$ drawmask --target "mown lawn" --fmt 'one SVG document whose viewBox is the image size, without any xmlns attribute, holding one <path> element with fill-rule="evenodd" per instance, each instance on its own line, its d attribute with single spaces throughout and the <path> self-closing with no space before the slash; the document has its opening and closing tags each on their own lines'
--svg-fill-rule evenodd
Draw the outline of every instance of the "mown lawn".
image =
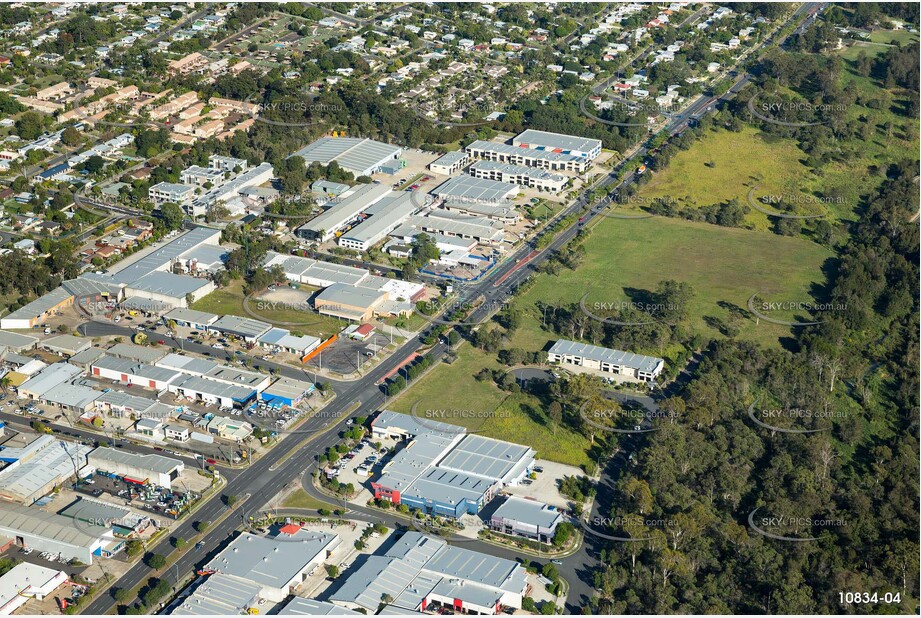
<svg viewBox="0 0 921 618">
<path fill-rule="evenodd" d="M 282 506 L 289 508 L 316 509 L 326 508 L 332 511 L 338 507 L 314 498 L 305 492 L 303 489 L 299 488 L 291 494 L 282 502 Z"/>
<path fill-rule="evenodd" d="M 595 227 L 585 244 L 586 256 L 576 271 L 564 270 L 557 276 L 538 276 L 534 286 L 516 300 L 514 306 L 525 311 L 528 317 L 514 334 L 510 346 L 531 350 L 540 349 L 557 337 L 541 328 L 541 316 L 536 307 L 537 302 L 566 305 L 577 302 L 588 293 L 585 303 L 618 303 L 630 300 L 627 292 L 633 290 L 655 290 L 659 281 L 671 279 L 690 284 L 696 293 L 689 310 L 691 329 L 706 338 L 722 337 L 712 318 L 734 324 L 739 328 L 738 338 L 756 341 L 768 346 L 779 345 L 779 338 L 790 335 L 790 328 L 733 316 L 747 310 L 747 301 L 754 292 L 771 301 L 812 302 L 814 289 L 826 283 L 821 267 L 833 255 L 828 249 L 801 238 L 782 237 L 771 233 L 729 228 L 671 218 L 656 217 L 640 220 L 605 219 Z M 774 311 L 770 317 L 791 320 L 802 312 Z M 663 350 L 632 350 L 638 352 L 662 354 Z"/>
<path fill-rule="evenodd" d="M 448 411 L 434 420 L 459 424 L 495 439 L 529 446 L 537 450 L 537 457 L 576 466 L 588 463 L 587 451 L 590 445 L 585 437 L 564 427 L 554 429 L 540 400 L 533 396 L 522 394 L 510 394 L 501 390 L 491 381 L 477 381 L 473 376 L 484 367 L 492 369 L 500 368 L 494 354 L 488 354 L 467 344 L 460 348 L 457 360 L 452 365 L 442 364 L 387 405 L 388 409 L 410 414 L 414 407 L 417 415 L 425 417 L 427 410 Z M 450 410 L 470 410 L 465 419 Z"/>
</svg>

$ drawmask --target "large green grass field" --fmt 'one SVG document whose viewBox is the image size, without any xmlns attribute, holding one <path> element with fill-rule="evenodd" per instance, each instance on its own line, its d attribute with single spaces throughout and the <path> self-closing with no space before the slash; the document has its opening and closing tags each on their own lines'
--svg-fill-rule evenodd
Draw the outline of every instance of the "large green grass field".
<svg viewBox="0 0 921 618">
<path fill-rule="evenodd" d="M 641 190 L 640 195 L 650 200 L 658 198 L 673 200 L 682 207 L 699 207 L 722 203 L 735 198 L 748 208 L 748 197 L 750 190 L 755 199 L 768 195 L 797 197 L 799 214 L 826 214 L 829 210 L 815 199 L 818 190 L 828 187 L 801 162 L 808 156 L 793 141 L 772 136 L 752 127 L 746 127 L 741 133 L 715 129 L 690 149 L 679 153 L 671 159 L 666 169 L 653 175 Z M 749 228 L 768 231 L 773 224 L 770 217 L 751 208 L 745 222 Z M 850 216 L 854 197 L 842 206 L 833 205 L 829 207 L 839 216 Z"/>
<path fill-rule="evenodd" d="M 706 338 L 722 337 L 712 318 L 736 325 L 739 329 L 738 338 L 755 341 L 768 346 L 778 346 L 780 338 L 790 336 L 790 328 L 733 316 L 740 310 L 747 312 L 747 300 L 757 292 L 763 299 L 778 302 L 813 302 L 815 289 L 826 282 L 821 267 L 833 254 L 825 248 L 802 238 L 782 237 L 772 233 L 722 227 L 672 218 L 655 217 L 637 220 L 605 219 L 595 227 L 586 242 L 586 257 L 576 271 L 564 270 L 557 276 L 539 276 L 534 286 L 515 301 L 515 306 L 530 316 L 514 334 L 510 346 L 528 349 L 541 349 L 556 336 L 543 329 L 536 303 L 563 304 L 577 303 L 587 293 L 586 304 L 628 302 L 628 289 L 654 291 L 659 281 L 670 279 L 690 284 L 696 293 L 689 311 L 691 329 Z M 770 312 L 771 317 L 793 321 L 795 312 Z M 663 350 L 634 350 L 662 354 Z"/>
</svg>

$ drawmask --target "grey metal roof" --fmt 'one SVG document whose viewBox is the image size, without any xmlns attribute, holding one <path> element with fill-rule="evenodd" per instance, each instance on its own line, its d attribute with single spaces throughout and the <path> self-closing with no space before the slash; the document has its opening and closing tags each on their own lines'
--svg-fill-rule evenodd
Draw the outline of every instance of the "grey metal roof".
<svg viewBox="0 0 921 618">
<path fill-rule="evenodd" d="M 62 286 L 74 296 L 106 295 L 108 294 L 117 295 L 120 289 L 119 286 L 110 282 L 101 281 L 85 276 L 80 277 L 63 282 Z"/>
<path fill-rule="evenodd" d="M 340 239 L 348 239 L 363 243 L 374 242 L 382 238 L 390 231 L 396 227 L 417 210 L 410 192 L 402 192 L 384 199 L 368 208 L 365 213 L 371 216 L 343 235 Z"/>
<path fill-rule="evenodd" d="M 450 166 L 464 159 L 468 154 L 459 149 L 458 151 L 451 151 L 446 153 L 431 163 L 430 165 Z"/>
<path fill-rule="evenodd" d="M 60 511 L 59 515 L 86 522 L 116 522 L 122 519 L 131 513 L 131 510 L 111 503 L 88 499 L 79 496 L 75 501 Z"/>
<path fill-rule="evenodd" d="M 254 338 L 268 331 L 272 327 L 269 323 L 249 318 L 232 315 L 223 315 L 209 327 L 219 331 L 241 336 Z"/>
<path fill-rule="evenodd" d="M 660 358 L 647 356 L 568 340 L 560 339 L 555 342 L 548 353 L 555 354 L 582 357 L 600 362 L 604 362 L 627 367 L 646 372 L 653 372 L 665 361 Z"/>
<path fill-rule="evenodd" d="M 120 358 L 145 363 L 152 364 L 166 355 L 166 351 L 155 348 L 136 345 L 128 343 L 119 343 L 106 350 L 106 354 Z"/>
<path fill-rule="evenodd" d="M 72 356 L 68 361 L 73 364 L 86 365 L 90 364 L 101 357 L 105 354 L 105 350 L 95 347 L 91 347 Z"/>
<path fill-rule="evenodd" d="M 0 346 L 16 350 L 33 347 L 39 340 L 39 338 L 27 335 L 0 330 Z"/>
<path fill-rule="evenodd" d="M 166 368 L 155 366 L 109 356 L 104 356 L 93 363 L 93 366 L 130 375 L 135 375 L 140 377 L 163 382 L 169 382 L 183 375 L 179 372 Z"/>
<path fill-rule="evenodd" d="M 496 171 L 519 176 L 526 176 L 538 180 L 566 181 L 566 177 L 559 174 L 554 174 L 540 168 L 531 167 L 486 160 L 478 160 L 470 168 L 488 171 Z"/>
<path fill-rule="evenodd" d="M 322 291 L 316 298 L 316 300 L 322 300 L 329 303 L 344 305 L 348 307 L 358 307 L 364 309 L 370 308 L 381 299 L 384 295 L 383 293 L 366 288 L 339 283 L 335 283 Z"/>
<path fill-rule="evenodd" d="M 394 599 L 399 596 L 419 573 L 420 568 L 411 565 L 397 558 L 372 555 L 355 573 L 351 574 L 342 586 L 328 598 L 333 601 L 355 603 L 375 613 L 385 594 Z"/>
<path fill-rule="evenodd" d="M 220 237 L 221 231 L 216 229 L 199 226 L 150 251 L 143 251 L 122 262 L 125 266 L 107 276 L 116 283 L 125 284 L 133 283 L 145 275 L 162 268 L 188 251 L 202 244 L 217 244 Z"/>
<path fill-rule="evenodd" d="M 246 608 L 254 604 L 262 589 L 260 585 L 233 576 L 216 573 L 211 575 L 194 590 L 192 594 L 179 605 L 171 610 L 170 615 L 201 615 L 222 616 L 243 614 Z"/>
<path fill-rule="evenodd" d="M 209 324 L 218 319 L 218 315 L 206 312 L 180 307 L 178 307 L 165 314 L 164 318 L 183 322 L 201 324 Z"/>
<path fill-rule="evenodd" d="M 323 137 L 296 152 L 291 156 L 298 156 L 304 159 L 307 164 L 317 162 L 326 165 L 334 160 L 343 168 L 357 175 L 362 174 L 398 156 L 403 151 L 401 147 L 383 143 L 366 138 L 344 138 Z"/>
<path fill-rule="evenodd" d="M 176 382 L 176 387 L 219 397 L 228 397 L 237 401 L 245 401 L 255 393 L 255 389 L 232 384 L 228 384 L 193 375 L 189 375 L 188 377 Z"/>
<path fill-rule="evenodd" d="M 412 531 L 406 533 L 382 556 L 370 556 L 367 562 L 346 580 L 342 587 L 329 598 L 334 601 L 354 603 L 375 612 L 385 594 L 392 597 L 394 606 L 411 610 L 418 609 L 422 599 L 438 586 L 458 593 L 454 598 L 461 598 L 473 603 L 493 605 L 503 592 L 523 593 L 526 586 L 526 571 L 517 562 L 451 546 L 441 540 Z"/>
<path fill-rule="evenodd" d="M 42 399 L 50 403 L 70 407 L 77 409 L 83 408 L 98 398 L 103 393 L 88 386 L 68 382 L 64 382 L 51 388 L 42 395 Z"/>
<path fill-rule="evenodd" d="M 518 185 L 486 179 L 476 178 L 467 174 L 462 174 L 451 178 L 432 190 L 433 195 L 446 198 L 459 198 L 492 202 L 503 201 L 518 193 Z"/>
<path fill-rule="evenodd" d="M 502 504 L 496 510 L 493 514 L 493 518 L 507 519 L 548 529 L 562 518 L 561 512 L 544 503 L 515 496 L 511 496 Z"/>
<path fill-rule="evenodd" d="M 557 163 L 575 162 L 584 163 L 585 159 L 575 155 L 560 153 L 551 151 L 539 150 L 480 140 L 476 140 L 465 148 L 469 152 L 476 150 L 499 153 L 505 155 L 518 155 Z"/>
<path fill-rule="evenodd" d="M 478 502 L 483 499 L 487 491 L 493 486 L 494 482 L 485 479 L 438 467 L 434 467 L 427 470 L 421 477 L 417 479 L 407 488 L 401 492 L 401 496 L 412 496 L 445 504 L 457 505 L 463 498 L 472 502 Z"/>
<path fill-rule="evenodd" d="M 277 264 L 282 266 L 287 276 L 349 284 L 357 284 L 369 276 L 369 271 L 360 268 L 315 260 L 298 256 L 289 256 L 273 252 L 269 252 L 264 263 L 267 268 Z"/>
<path fill-rule="evenodd" d="M 527 464 L 534 454 L 533 450 L 526 446 L 499 441 L 479 435 L 472 434 L 464 437 L 439 463 L 439 467 L 452 469 L 489 479 L 502 480 L 515 468 Z"/>
<path fill-rule="evenodd" d="M 159 312 L 167 310 L 171 308 L 174 304 L 139 296 L 129 296 L 119 303 L 123 309 L 132 309 L 147 312 Z"/>
<path fill-rule="evenodd" d="M 90 548 L 111 531 L 109 528 L 91 524 L 75 527 L 71 518 L 64 517 L 35 508 L 30 508 L 4 502 L 0 502 L 0 532 L 12 537 L 19 533 L 31 534 L 72 546 Z"/>
<path fill-rule="evenodd" d="M 486 554 L 446 544 L 425 566 L 425 570 L 436 572 L 446 577 L 456 577 L 482 585 L 495 587 L 504 590 L 518 592 L 522 591 L 525 578 L 525 570 L 515 561 Z M 410 532 L 406 534 L 420 534 Z M 522 585 L 518 586 L 519 580 Z"/>
<path fill-rule="evenodd" d="M 532 148 L 541 147 L 550 149 L 573 150 L 584 152 L 589 152 L 601 146 L 601 140 L 563 134 L 554 133 L 531 129 L 527 129 L 513 139 L 514 145 L 525 144 Z"/>
<path fill-rule="evenodd" d="M 281 395 L 290 399 L 296 399 L 313 388 L 313 384 L 308 382 L 286 377 L 281 377 L 264 390 L 265 394 Z"/>
<path fill-rule="evenodd" d="M 44 295 L 16 310 L 4 316 L 3 319 L 34 319 L 73 297 L 73 295 L 63 287 L 59 287 Z"/>
<path fill-rule="evenodd" d="M 153 271 L 139 278 L 128 284 L 127 289 L 167 296 L 178 299 L 183 299 L 188 293 L 193 293 L 211 283 L 207 279 L 199 278 L 162 271 Z"/>
<path fill-rule="evenodd" d="M 218 245 L 202 244 L 187 251 L 180 256 L 181 260 L 197 261 L 199 269 L 222 266 L 228 252 L 225 248 Z"/>
<path fill-rule="evenodd" d="M 277 613 L 277 615 L 364 615 L 357 612 L 341 607 L 332 603 L 295 596 L 282 608 Z"/>
<path fill-rule="evenodd" d="M 91 340 L 67 334 L 63 334 L 46 339 L 41 342 L 40 346 L 48 349 L 59 350 L 69 353 L 77 353 L 92 346 Z"/>
<path fill-rule="evenodd" d="M 331 233 L 337 230 L 376 202 L 384 198 L 391 190 L 389 186 L 382 184 L 370 184 L 357 186 L 349 195 L 337 202 L 330 208 L 303 225 L 300 229 L 305 229 L 318 233 L 322 232 Z"/>
<path fill-rule="evenodd" d="M 281 541 L 244 532 L 232 541 L 216 556 L 205 567 L 265 586 L 283 588 L 320 554 L 324 557 L 326 548 L 337 539 L 337 535 L 322 533 L 303 534 L 303 530 L 297 536 L 296 540 Z"/>
<path fill-rule="evenodd" d="M 144 454 L 107 447 L 98 447 L 88 455 L 88 461 L 99 468 L 106 469 L 105 464 L 118 464 L 130 466 L 142 470 L 146 470 L 160 474 L 170 474 L 178 467 L 184 465 L 182 461 L 156 454 Z"/>
<path fill-rule="evenodd" d="M 122 407 L 137 411 L 142 412 L 154 406 L 158 401 L 154 399 L 139 396 L 115 390 L 110 390 L 105 392 L 97 399 L 97 403 L 103 403 L 118 407 Z"/>
<path fill-rule="evenodd" d="M 504 238 L 504 233 L 492 226 L 492 222 L 482 217 L 479 222 L 463 221 L 446 217 L 441 211 L 436 211 L 439 216 L 413 216 L 405 222 L 407 226 L 428 232 L 432 231 L 449 235 L 465 236 L 483 240 L 500 241 Z M 392 233 L 397 235 L 397 230 Z"/>
<path fill-rule="evenodd" d="M 204 375 L 219 365 L 216 362 L 208 359 L 200 358 L 172 352 L 164 356 L 157 362 L 157 366 L 175 370 L 190 374 Z"/>
<path fill-rule="evenodd" d="M 467 433 L 463 426 L 453 425 L 439 421 L 425 419 L 424 424 L 413 415 L 400 413 L 389 410 L 381 410 L 372 422 L 372 427 L 384 430 L 391 428 L 395 428 L 413 436 L 435 432 L 440 432 L 447 436 Z"/>
<path fill-rule="evenodd" d="M 65 362 L 59 362 L 48 366 L 25 382 L 18 387 L 19 391 L 33 393 L 40 397 L 54 387 L 76 377 L 82 373 L 82 369 L 78 367 Z"/>
<path fill-rule="evenodd" d="M 73 461 L 77 462 L 78 467 L 82 467 L 86 462 L 86 458 L 92 447 L 63 440 L 64 448 L 60 447 L 62 442 L 49 435 L 42 435 L 23 448 L 2 448 L 3 459 L 19 461 L 18 466 L 9 466 L 0 472 L 0 485 L 6 495 L 16 497 L 23 501 L 31 501 L 37 499 L 52 486 L 74 475 Z"/>
</svg>

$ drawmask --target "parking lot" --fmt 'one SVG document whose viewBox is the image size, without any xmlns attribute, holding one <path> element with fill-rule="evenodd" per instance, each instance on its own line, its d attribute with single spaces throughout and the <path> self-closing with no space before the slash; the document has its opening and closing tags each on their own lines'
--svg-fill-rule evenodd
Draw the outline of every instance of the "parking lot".
<svg viewBox="0 0 921 618">
<path fill-rule="evenodd" d="M 505 487 L 503 492 L 508 494 L 526 498 L 530 498 L 563 509 L 567 509 L 570 501 L 559 493 L 558 480 L 566 476 L 585 476 L 579 468 L 545 460 L 535 460 L 535 471 L 542 470 L 536 474 L 537 478 L 533 480 L 527 479 L 520 485 Z"/>
<path fill-rule="evenodd" d="M 94 497 L 100 497 L 103 493 L 122 500 L 124 505 L 143 511 L 159 517 L 175 520 L 183 510 L 187 509 L 200 497 L 199 493 L 161 487 L 153 484 L 143 485 L 128 482 L 122 479 L 97 473 L 90 479 L 82 483 L 74 489 L 78 493 Z"/>
<path fill-rule="evenodd" d="M 307 363 L 307 366 L 341 374 L 350 374 L 365 367 L 367 363 L 374 361 L 390 344 L 390 337 L 375 332 L 363 341 L 344 337 L 340 337 Z"/>
<path fill-rule="evenodd" d="M 340 460 L 333 468 L 336 476 L 340 483 L 346 484 L 351 483 L 360 492 L 351 501 L 357 504 L 365 504 L 373 495 L 370 488 L 370 481 L 375 477 L 379 476 L 383 467 L 393 455 L 396 442 L 392 440 L 382 440 L 380 452 L 375 448 L 372 442 L 366 438 L 358 446 L 348 453 L 344 454 Z"/>
</svg>

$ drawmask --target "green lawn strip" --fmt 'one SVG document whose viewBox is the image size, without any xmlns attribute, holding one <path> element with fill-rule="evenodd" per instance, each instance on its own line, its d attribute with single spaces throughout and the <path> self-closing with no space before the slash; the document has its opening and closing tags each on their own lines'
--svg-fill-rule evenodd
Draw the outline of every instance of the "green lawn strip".
<svg viewBox="0 0 921 618">
<path fill-rule="evenodd" d="M 299 488 L 285 499 L 282 503 L 282 507 L 291 508 L 296 508 L 318 510 L 322 508 L 328 509 L 332 511 L 338 507 L 315 498 L 301 488 Z"/>
</svg>

